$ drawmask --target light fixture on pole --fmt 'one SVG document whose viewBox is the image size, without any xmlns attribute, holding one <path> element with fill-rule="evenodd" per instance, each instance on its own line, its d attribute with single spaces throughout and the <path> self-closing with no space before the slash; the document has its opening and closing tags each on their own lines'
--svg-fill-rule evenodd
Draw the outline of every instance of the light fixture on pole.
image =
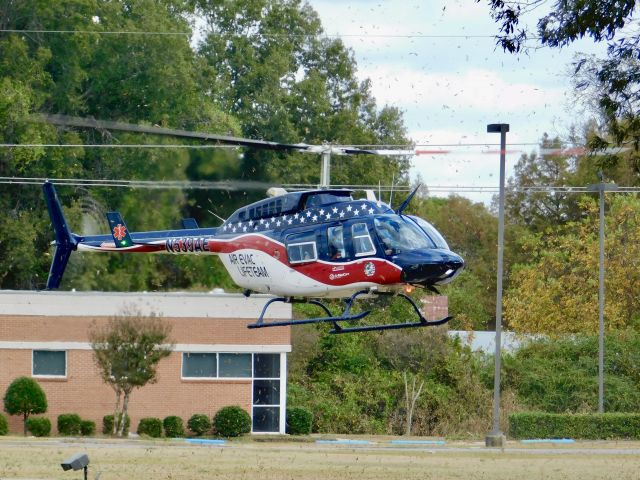
<svg viewBox="0 0 640 480">
<path fill-rule="evenodd" d="M 489 124 L 487 127 L 487 133 L 500 133 L 500 175 L 499 198 L 498 245 L 497 273 L 496 312 L 495 341 L 495 360 L 494 383 L 493 412 L 493 418 L 492 429 L 487 435 L 485 439 L 485 445 L 489 447 L 503 446 L 505 442 L 505 437 L 500 428 L 500 386 L 501 352 L 502 308 L 503 272 L 504 236 L 505 170 L 506 144 L 506 133 L 509 132 L 509 124 Z"/>
<path fill-rule="evenodd" d="M 605 225 L 604 218 L 604 193 L 607 191 L 613 191 L 618 189 L 617 185 L 612 183 L 604 183 L 604 177 L 602 172 L 597 173 L 601 182 L 587 186 L 588 191 L 599 192 L 599 296 L 599 338 L 598 387 L 598 413 L 604 413 L 604 310 L 605 298 L 604 278 L 605 274 L 604 265 L 604 229 Z"/>
</svg>

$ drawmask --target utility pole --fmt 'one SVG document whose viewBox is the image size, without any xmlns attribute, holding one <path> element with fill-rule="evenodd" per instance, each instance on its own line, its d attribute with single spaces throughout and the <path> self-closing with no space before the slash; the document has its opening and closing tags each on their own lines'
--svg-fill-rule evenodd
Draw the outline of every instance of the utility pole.
<svg viewBox="0 0 640 480">
<path fill-rule="evenodd" d="M 509 124 L 489 124 L 487 127 L 487 133 L 500 133 L 500 172 L 499 205 L 498 244 L 497 275 L 496 312 L 495 343 L 495 353 L 493 411 L 493 420 L 492 429 L 487 435 L 485 439 L 485 445 L 488 447 L 503 447 L 506 440 L 500 428 L 500 387 L 501 353 L 503 273 L 504 234 L 505 172 L 506 150 L 506 133 L 509 132 Z"/>
<path fill-rule="evenodd" d="M 598 413 L 604 413 L 604 317 L 605 295 L 605 288 L 604 284 L 605 272 L 604 262 L 605 258 L 604 247 L 605 235 L 604 231 L 605 227 L 604 210 L 604 192 L 617 190 L 617 185 L 612 183 L 604 183 L 604 177 L 602 172 L 598 172 L 598 176 L 601 181 L 597 184 L 588 185 L 587 190 L 599 193 L 599 296 L 599 350 L 598 373 Z"/>
</svg>

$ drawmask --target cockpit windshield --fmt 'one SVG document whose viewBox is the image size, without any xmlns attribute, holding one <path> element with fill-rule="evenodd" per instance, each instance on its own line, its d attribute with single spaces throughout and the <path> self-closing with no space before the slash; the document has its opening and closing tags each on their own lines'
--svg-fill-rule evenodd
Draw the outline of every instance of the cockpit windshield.
<svg viewBox="0 0 640 480">
<path fill-rule="evenodd" d="M 439 233 L 437 229 L 428 222 L 418 217 L 411 215 L 410 218 L 417 223 L 420 227 L 432 240 L 436 244 L 437 248 L 445 249 L 449 250 L 449 246 L 443 236 Z"/>
<path fill-rule="evenodd" d="M 386 255 L 391 255 L 413 250 L 421 249 L 436 248 L 435 243 L 413 223 L 397 216 L 376 216 L 374 220 L 375 229 L 384 246 Z"/>
</svg>

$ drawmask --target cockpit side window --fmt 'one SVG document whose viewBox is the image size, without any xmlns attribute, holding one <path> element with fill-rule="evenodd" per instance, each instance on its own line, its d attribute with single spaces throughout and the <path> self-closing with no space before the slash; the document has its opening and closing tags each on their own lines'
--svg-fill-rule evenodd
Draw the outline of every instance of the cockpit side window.
<svg viewBox="0 0 640 480">
<path fill-rule="evenodd" d="M 376 250 L 374 246 L 366 224 L 364 223 L 357 223 L 352 225 L 352 239 L 355 257 L 360 257 L 375 254 Z"/>
<path fill-rule="evenodd" d="M 286 239 L 286 246 L 288 258 L 291 264 L 295 264 L 315 261 L 318 258 L 316 240 L 314 231 L 308 231 L 289 235 Z"/>
</svg>

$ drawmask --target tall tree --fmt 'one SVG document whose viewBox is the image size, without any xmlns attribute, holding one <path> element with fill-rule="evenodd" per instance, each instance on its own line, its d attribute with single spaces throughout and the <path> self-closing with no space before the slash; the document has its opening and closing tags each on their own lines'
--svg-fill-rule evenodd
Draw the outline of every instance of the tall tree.
<svg viewBox="0 0 640 480">
<path fill-rule="evenodd" d="M 102 327 L 94 326 L 89 334 L 95 362 L 100 372 L 102 380 L 114 390 L 116 397 L 114 412 L 114 435 L 122 436 L 125 428 L 130 395 L 134 389 L 142 387 L 157 380 L 157 364 L 164 358 L 170 355 L 174 345 L 169 342 L 170 326 L 155 315 L 145 316 L 135 311 L 129 311 L 120 316 L 113 317 Z"/>
<path fill-rule="evenodd" d="M 505 295 L 505 317 L 512 328 L 522 332 L 554 334 L 584 332 L 591 333 L 597 332 L 598 270 L 598 208 L 596 200 L 584 197 L 581 204 L 585 216 L 577 222 L 570 222 L 560 229 L 550 230 L 530 236 L 524 244 L 525 252 L 530 262 L 514 267 L 511 287 Z M 634 197 L 616 196 L 609 199 L 609 211 L 606 221 L 606 275 L 605 286 L 608 293 L 605 306 L 606 327 L 610 329 L 637 325 L 640 293 L 640 281 L 638 263 L 640 256 L 640 202 Z"/>
<path fill-rule="evenodd" d="M 517 53 L 525 49 L 527 40 L 534 40 L 545 47 L 562 48 L 583 37 L 589 37 L 595 42 L 606 42 L 608 47 L 606 59 L 595 59 L 584 55 L 578 56 L 574 64 L 575 72 L 581 78 L 575 85 L 580 89 L 592 88 L 597 104 L 607 123 L 608 138 L 600 137 L 593 143 L 593 147 L 602 147 L 611 141 L 618 145 L 631 139 L 637 151 L 640 131 L 640 88 L 640 32 L 634 22 L 637 0 L 597 0 L 573 1 L 555 0 L 551 3 L 544 0 L 509 1 L 501 0 L 487 0 L 493 18 L 499 26 L 498 44 L 506 51 Z M 520 23 L 521 18 L 537 15 L 535 31 L 531 31 Z"/>
<path fill-rule="evenodd" d="M 220 0 L 199 0 L 199 12 L 207 19 L 208 33 L 200 48 L 200 52 L 212 68 L 210 83 L 224 105 L 240 119 L 245 136 L 288 142 L 353 144 L 389 143 L 406 144 L 405 130 L 399 110 L 390 107 L 378 110 L 369 90 L 369 81 L 359 82 L 356 76 L 356 63 L 352 53 L 340 40 L 325 37 L 318 15 L 309 5 L 298 0 L 245 0 L 232 3 Z M 281 155 L 268 152 L 248 151 L 243 158 L 245 174 L 251 178 L 265 173 L 272 179 L 296 183 L 316 182 L 319 178 L 319 158 L 298 154 Z M 332 181 L 337 184 L 391 182 L 392 177 L 406 180 L 408 159 L 350 158 L 334 159 L 335 167 L 332 172 Z"/>
</svg>

